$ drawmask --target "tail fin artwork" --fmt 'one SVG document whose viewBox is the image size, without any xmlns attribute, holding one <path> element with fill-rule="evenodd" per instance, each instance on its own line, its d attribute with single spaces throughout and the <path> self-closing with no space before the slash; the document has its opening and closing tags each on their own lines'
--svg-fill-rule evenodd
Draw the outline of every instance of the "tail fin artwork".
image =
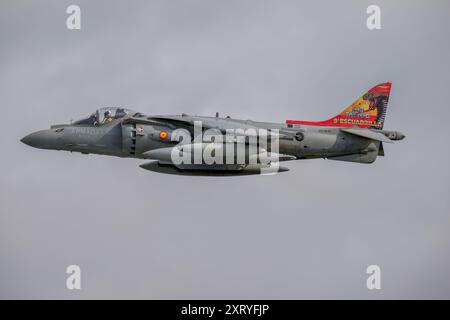
<svg viewBox="0 0 450 320">
<path fill-rule="evenodd" d="M 327 120 L 314 122 L 314 121 L 291 120 L 287 120 L 286 123 L 291 124 L 295 124 L 319 126 L 350 127 L 356 126 L 362 128 L 367 128 L 382 129 L 386 114 L 391 86 L 391 82 L 385 82 L 377 85 L 369 90 L 355 101 L 342 112 L 336 116 Z"/>
</svg>

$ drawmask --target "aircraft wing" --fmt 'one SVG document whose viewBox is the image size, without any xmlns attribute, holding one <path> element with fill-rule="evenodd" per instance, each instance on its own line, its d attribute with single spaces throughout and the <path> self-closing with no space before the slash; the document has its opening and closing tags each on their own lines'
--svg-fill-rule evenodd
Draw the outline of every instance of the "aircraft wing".
<svg viewBox="0 0 450 320">
<path fill-rule="evenodd" d="M 151 116 L 149 117 L 132 117 L 128 118 L 123 121 L 124 124 L 136 124 L 159 125 L 164 125 L 172 129 L 181 128 L 187 129 L 192 135 L 196 119 L 194 117 L 190 117 L 183 118 L 183 116 Z M 255 129 L 253 130 L 244 131 L 244 133 L 235 132 L 233 136 L 257 136 L 259 128 L 253 125 L 249 124 L 235 123 L 229 127 L 224 127 L 208 125 L 208 124 L 202 121 L 202 129 L 214 129 L 218 130 L 225 135 L 227 129 L 235 129 L 239 128 L 244 129 Z M 271 136 L 276 136 L 280 138 L 287 136 L 285 133 L 279 133 L 271 132 Z M 232 123 L 232 119 L 230 122 Z"/>
</svg>

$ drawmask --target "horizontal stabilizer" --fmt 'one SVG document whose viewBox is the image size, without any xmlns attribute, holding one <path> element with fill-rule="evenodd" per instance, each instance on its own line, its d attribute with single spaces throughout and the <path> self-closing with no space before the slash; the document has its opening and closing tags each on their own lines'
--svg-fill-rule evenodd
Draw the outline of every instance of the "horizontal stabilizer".
<svg viewBox="0 0 450 320">
<path fill-rule="evenodd" d="M 387 137 L 383 134 L 379 132 L 375 132 L 368 129 L 348 128 L 342 128 L 340 129 L 343 133 L 344 132 L 358 136 L 365 138 L 382 142 L 392 143 L 392 141 Z"/>
</svg>

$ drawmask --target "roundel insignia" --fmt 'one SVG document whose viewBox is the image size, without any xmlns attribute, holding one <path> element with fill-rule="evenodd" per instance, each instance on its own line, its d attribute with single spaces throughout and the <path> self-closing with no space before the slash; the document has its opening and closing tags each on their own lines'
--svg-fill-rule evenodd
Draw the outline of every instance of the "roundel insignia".
<svg viewBox="0 0 450 320">
<path fill-rule="evenodd" d="M 303 141 L 304 137 L 304 134 L 301 132 L 297 132 L 294 136 L 295 140 L 299 141 L 299 142 Z"/>
<path fill-rule="evenodd" d="M 162 140 L 166 140 L 168 136 L 168 135 L 167 131 L 162 130 L 162 131 L 159 132 L 159 138 Z"/>
</svg>

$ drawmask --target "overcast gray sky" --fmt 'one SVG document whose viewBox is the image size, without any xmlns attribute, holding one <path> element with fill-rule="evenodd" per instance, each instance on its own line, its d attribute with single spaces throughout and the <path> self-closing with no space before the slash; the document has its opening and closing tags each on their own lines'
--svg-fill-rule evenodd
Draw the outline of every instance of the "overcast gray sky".
<svg viewBox="0 0 450 320">
<path fill-rule="evenodd" d="M 198 299 L 235 298 L 293 299 L 314 298 L 450 298 L 450 237 L 449 162 L 450 5 L 449 1 L 208 1 L 11 1 L 0 2 L 0 108 L 2 115 L 0 174 L 0 298 L 173 298 Z M 125 106 L 147 114 L 182 113 L 212 115 L 216 112 L 238 118 L 282 122 L 286 119 L 321 120 L 332 117 L 375 84 L 387 81 L 394 83 L 384 128 L 403 131 L 407 138 L 401 142 L 384 146 L 386 155 L 370 165 L 320 160 L 288 162 L 289 172 L 278 175 L 216 178 L 162 175 L 139 169 L 140 160 L 32 149 L 18 141 L 27 133 L 82 117 L 103 106 Z M 76 264 L 82 268 L 82 291 L 68 291 L 65 286 L 67 265 Z M 66 7 L 71 4 L 81 5 L 82 30 L 72 32 L 66 28 Z M 370 31 L 366 28 L 366 7 L 372 3 L 381 6 L 382 30 Z M 366 289 L 366 266 L 377 263 L 382 270 L 382 290 Z"/>
</svg>

